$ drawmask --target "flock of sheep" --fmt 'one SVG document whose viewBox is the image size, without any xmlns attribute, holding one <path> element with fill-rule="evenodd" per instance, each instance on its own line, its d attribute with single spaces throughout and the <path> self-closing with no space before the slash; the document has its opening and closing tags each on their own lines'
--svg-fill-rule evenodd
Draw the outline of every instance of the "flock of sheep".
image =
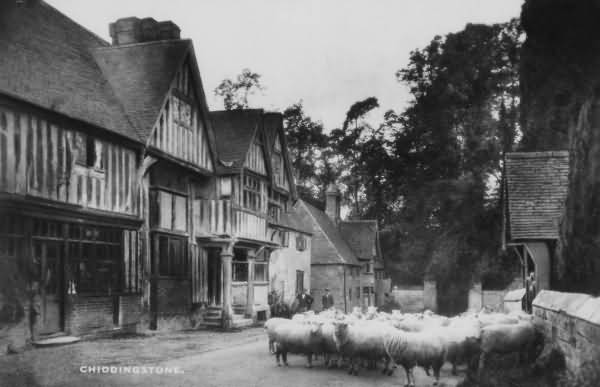
<svg viewBox="0 0 600 387">
<path fill-rule="evenodd" d="M 316 314 L 311 311 L 294 315 L 292 319 L 272 318 L 265 323 L 265 330 L 268 334 L 270 351 L 276 355 L 277 366 L 281 366 L 281 359 L 287 367 L 287 353 L 307 355 L 307 367 L 312 367 L 312 356 L 323 356 L 327 367 L 348 366 L 349 373 L 357 375 L 361 364 L 374 369 L 379 362 L 383 362 L 385 374 L 391 375 L 396 365 L 400 365 L 405 369 L 408 386 L 414 386 L 413 370 L 415 366 L 423 367 L 428 375 L 433 371 L 434 385 L 438 384 L 441 366 L 447 362 L 452 363 L 452 373 L 456 375 L 456 365 L 467 364 L 469 371 L 476 371 L 485 368 L 486 357 L 493 353 L 517 353 L 521 361 L 531 361 L 543 342 L 543 335 L 535 327 L 531 316 L 523 313 L 515 314 L 492 313 L 487 311 L 465 313 L 459 316 L 449 318 L 427 311 L 416 314 L 395 312 L 390 314 L 370 309 L 366 314 L 356 310 L 349 315 L 333 309 Z"/>
</svg>

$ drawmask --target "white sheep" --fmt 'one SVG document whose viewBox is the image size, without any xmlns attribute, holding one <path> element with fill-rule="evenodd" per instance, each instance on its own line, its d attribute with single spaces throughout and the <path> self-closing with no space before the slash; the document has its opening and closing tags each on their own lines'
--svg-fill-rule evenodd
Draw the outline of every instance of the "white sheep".
<svg viewBox="0 0 600 387">
<path fill-rule="evenodd" d="M 268 342 L 269 352 L 274 355 L 275 352 L 274 344 L 275 340 L 275 327 L 281 324 L 289 323 L 293 320 L 283 318 L 279 318 L 275 317 L 276 318 L 271 318 L 265 322 L 264 326 L 264 330 L 265 330 L 268 336 Z"/>
<path fill-rule="evenodd" d="M 372 321 L 362 321 L 351 324 L 345 321 L 334 322 L 336 347 L 341 356 L 345 356 L 350 360 L 349 373 L 351 374 L 358 375 L 358 360 L 363 359 L 374 362 L 384 359 L 385 363 L 384 368 L 384 373 L 388 372 L 390 360 L 385 351 L 384 342 L 385 333 L 390 330 L 395 330 L 389 324 Z"/>
<path fill-rule="evenodd" d="M 312 368 L 312 355 L 321 352 L 321 337 L 319 333 L 319 324 L 305 324 L 292 321 L 289 323 L 276 324 L 273 330 L 273 337 L 276 356 L 277 365 L 280 366 L 280 355 L 283 359 L 284 365 L 288 366 L 287 359 L 287 353 L 303 354 L 307 356 L 307 367 Z"/>
<path fill-rule="evenodd" d="M 391 330 L 386 332 L 384 340 L 384 346 L 387 354 L 394 363 L 402 365 L 406 373 L 408 386 L 414 386 L 414 377 L 413 370 L 415 366 L 420 366 L 427 370 L 431 367 L 435 378 L 434 385 L 437 385 L 439 381 L 440 371 L 445 359 L 446 348 L 443 340 L 439 335 L 432 332 L 408 332 L 400 330 Z"/>
</svg>

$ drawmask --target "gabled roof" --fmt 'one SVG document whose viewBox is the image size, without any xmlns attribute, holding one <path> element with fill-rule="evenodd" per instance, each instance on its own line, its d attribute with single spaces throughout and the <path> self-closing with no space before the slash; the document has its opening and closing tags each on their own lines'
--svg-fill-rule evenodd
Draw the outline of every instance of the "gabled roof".
<svg viewBox="0 0 600 387">
<path fill-rule="evenodd" d="M 105 47 L 95 50 L 94 55 L 103 74 L 108 80 L 140 138 L 144 142 L 149 138 L 176 73 L 182 65 L 191 47 L 191 40 L 166 40 Z"/>
<path fill-rule="evenodd" d="M 312 235 L 312 231 L 310 227 L 300 214 L 300 203 L 296 201 L 296 205 L 290 206 L 286 212 L 282 212 L 281 217 L 279 222 L 275 224 L 290 229 Z"/>
<path fill-rule="evenodd" d="M 244 166 L 245 161 L 249 148 L 262 121 L 263 109 L 245 109 L 241 110 L 217 111 L 210 112 L 210 119 L 215 132 L 215 136 L 217 151 L 217 157 L 221 161 L 223 166 L 222 171 L 231 171 L 238 170 Z"/>
<path fill-rule="evenodd" d="M 351 220 L 347 221 L 341 221 L 339 225 L 341 234 L 359 259 L 370 259 L 375 258 L 378 254 L 377 244 L 378 234 L 378 225 L 376 220 Z"/>
<path fill-rule="evenodd" d="M 275 141 L 279 138 L 282 143 L 282 153 L 288 179 L 289 190 L 292 198 L 297 198 L 297 192 L 293 174 L 291 161 L 289 155 L 289 149 L 283 125 L 283 115 L 279 113 L 268 112 L 264 114 L 264 128 L 265 136 L 268 142 L 268 146 L 269 152 L 274 151 Z"/>
<path fill-rule="evenodd" d="M 109 44 L 67 17 L 43 1 L 31 1 L 19 6 L 16 1 L 1 1 L 0 6 L 0 84 L 0 92 L 10 96 L 110 131 L 134 140 L 139 141 L 137 134 L 127 117 L 117 97 L 95 61 L 93 53 L 96 49 L 108 46 Z"/>
<path fill-rule="evenodd" d="M 359 261 L 349 245 L 347 244 L 342 235 L 332 220 L 321 210 L 303 200 L 299 200 L 301 212 L 300 214 L 304 223 L 311 226 L 313 235 L 311 252 L 312 256 L 311 260 L 311 264 L 323 265 L 325 264 L 360 265 Z"/>
<path fill-rule="evenodd" d="M 568 188 L 569 158 L 568 152 L 564 151 L 557 152 L 529 152 L 507 153 L 505 157 L 505 210 L 508 216 L 508 236 L 511 240 L 536 239 L 557 239 L 559 235 L 559 221 L 564 208 Z"/>
</svg>

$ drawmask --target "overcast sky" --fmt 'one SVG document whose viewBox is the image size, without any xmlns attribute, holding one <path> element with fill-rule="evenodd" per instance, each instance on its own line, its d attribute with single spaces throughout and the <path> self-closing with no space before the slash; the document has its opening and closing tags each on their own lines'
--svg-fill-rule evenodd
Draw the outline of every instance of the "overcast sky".
<svg viewBox="0 0 600 387">
<path fill-rule="evenodd" d="M 425 47 L 434 36 L 461 30 L 468 23 L 489 23 L 504 22 L 519 15 L 523 0 L 193 0 L 45 0 L 87 28 L 109 41 L 108 24 L 118 18 L 131 16 L 152 17 L 158 20 L 172 20 L 180 27 L 182 38 L 192 38 L 210 108 L 214 110 L 223 109 L 222 103 L 212 92 L 222 79 L 235 77 L 244 67 L 262 75 L 265 92 L 250 99 L 251 106 L 280 111 L 302 99 L 307 113 L 330 129 L 341 125 L 347 110 L 352 103 L 370 96 L 379 98 L 381 107 L 370 119 L 375 122 L 388 109 L 402 109 L 410 98 L 405 86 L 396 81 L 395 72 L 407 64 L 411 49 Z"/>
</svg>

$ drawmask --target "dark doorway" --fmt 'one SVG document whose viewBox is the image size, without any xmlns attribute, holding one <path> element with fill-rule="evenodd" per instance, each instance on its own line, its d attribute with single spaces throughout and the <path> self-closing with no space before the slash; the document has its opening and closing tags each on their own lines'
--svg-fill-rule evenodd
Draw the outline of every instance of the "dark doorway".
<svg viewBox="0 0 600 387">
<path fill-rule="evenodd" d="M 222 305 L 222 266 L 220 254 L 220 249 L 216 248 L 207 248 L 207 293 L 209 305 L 214 306 Z"/>
<path fill-rule="evenodd" d="M 63 293 L 64 289 L 63 282 L 63 256 L 60 242 L 56 241 L 38 240 L 34 240 L 33 247 L 34 261 L 39 274 L 40 282 L 41 303 L 40 314 L 40 334 L 52 334 L 63 330 Z"/>
</svg>

